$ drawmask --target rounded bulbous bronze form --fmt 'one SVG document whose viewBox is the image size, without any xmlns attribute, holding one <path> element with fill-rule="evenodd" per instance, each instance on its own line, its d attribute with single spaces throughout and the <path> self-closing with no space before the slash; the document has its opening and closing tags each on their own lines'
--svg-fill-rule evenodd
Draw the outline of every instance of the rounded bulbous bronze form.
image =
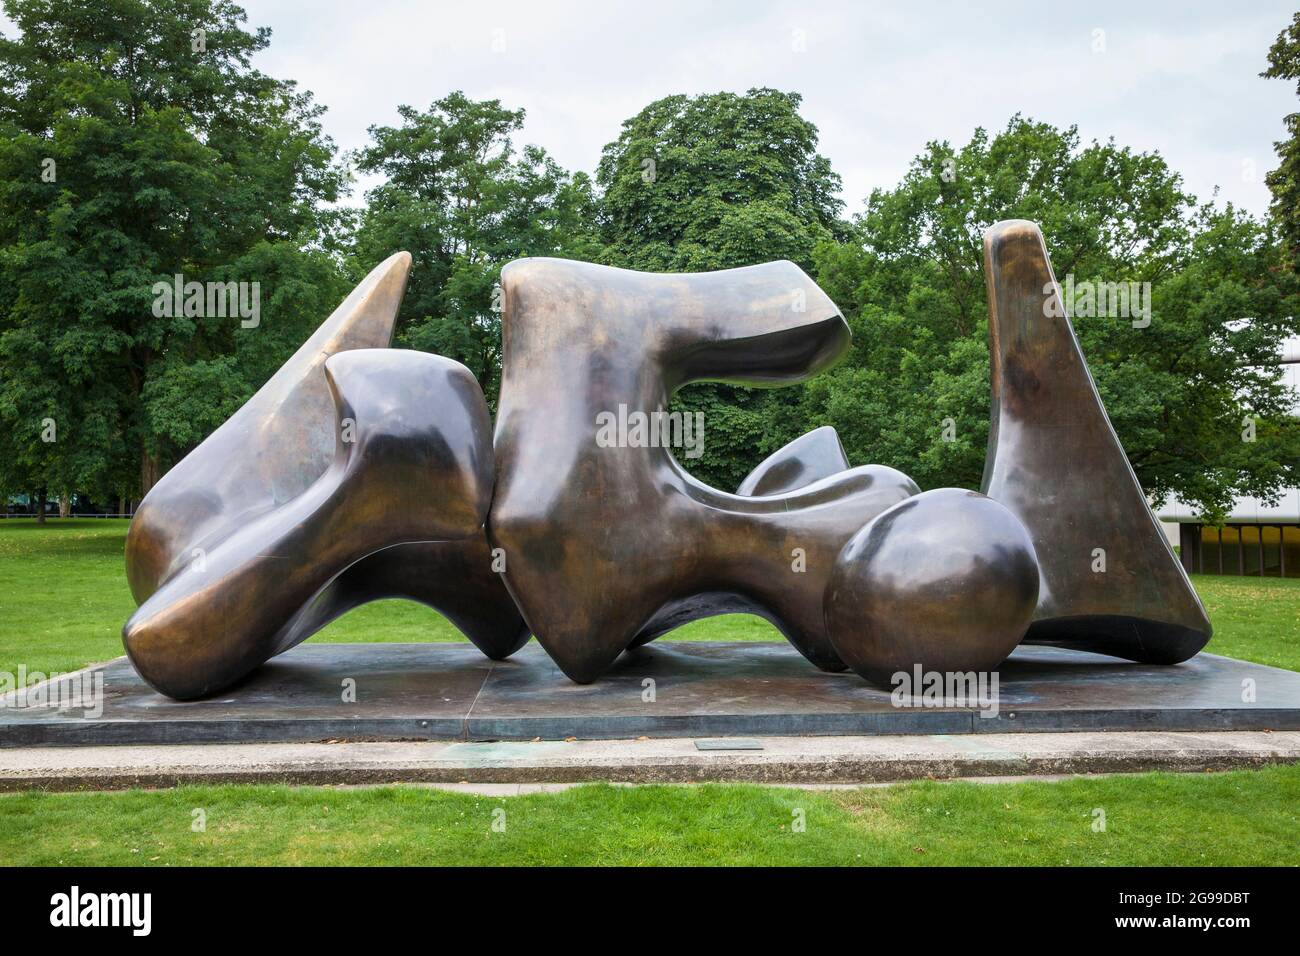
<svg viewBox="0 0 1300 956">
<path fill-rule="evenodd" d="M 1032 540 L 1020 521 L 1005 507 L 977 492 L 940 488 L 908 498 L 878 515 L 849 540 L 838 556 L 825 594 L 825 614 L 829 638 L 841 659 L 867 680 L 888 687 L 895 673 L 911 674 L 918 664 L 924 671 L 945 673 L 993 671 L 1010 653 L 1028 631 L 1038 599 L 1039 567 Z"/>
</svg>

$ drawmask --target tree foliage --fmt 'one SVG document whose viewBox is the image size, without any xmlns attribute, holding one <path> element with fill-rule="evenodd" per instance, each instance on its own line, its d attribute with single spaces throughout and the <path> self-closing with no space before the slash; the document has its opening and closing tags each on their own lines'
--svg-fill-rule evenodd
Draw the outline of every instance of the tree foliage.
<svg viewBox="0 0 1300 956">
<path fill-rule="evenodd" d="M 810 271 L 816 246 L 848 235 L 847 224 L 841 219 L 840 180 L 825 157 L 817 153 L 818 129 L 799 115 L 800 95 L 763 88 L 746 92 L 667 97 L 653 103 L 625 122 L 618 139 L 604 148 L 596 179 L 601 189 L 603 262 L 622 267 L 653 271 L 709 271 L 789 258 Z M 704 456 L 687 464 L 697 476 L 725 488 L 735 487 L 759 459 L 799 434 L 798 389 L 762 390 L 704 383 L 686 387 L 674 402 L 674 410 L 705 413 Z"/>
<path fill-rule="evenodd" d="M 839 178 L 826 158 L 816 152 L 817 128 L 798 114 L 800 95 L 762 88 L 740 94 L 722 93 L 692 97 L 677 95 L 658 100 L 624 123 L 618 139 L 604 148 L 596 179 L 602 190 L 604 257 L 613 264 L 652 271 L 698 271 L 741 266 L 785 257 L 809 268 L 816 243 L 844 235 Z"/>
<path fill-rule="evenodd" d="M 512 138 L 525 121 L 524 111 L 505 109 L 498 100 L 474 101 L 457 91 L 436 101 L 423 113 L 409 106 L 399 106 L 400 126 L 371 126 L 371 143 L 355 156 L 358 169 L 385 175 L 386 181 L 369 193 L 352 254 L 355 278 L 398 248 L 412 252 L 413 266 L 407 294 L 399 316 L 398 343 L 444 355 L 465 363 L 479 379 L 486 394 L 494 397 L 500 369 L 500 318 L 492 299 L 502 264 L 525 255 L 594 259 L 600 251 L 592 233 L 595 203 L 588 176 L 564 172 L 544 150 L 532 145 L 516 151 Z"/>
<path fill-rule="evenodd" d="M 1218 516 L 1238 494 L 1270 495 L 1298 478 L 1294 420 L 1284 413 L 1288 400 L 1276 377 L 1277 343 L 1297 328 L 1295 284 L 1279 270 L 1278 244 L 1269 227 L 1230 207 L 1199 206 L 1159 154 L 1136 153 L 1111 142 L 1081 145 L 1075 128 L 1062 130 L 1016 116 L 994 137 L 979 129 L 960 150 L 944 142 L 930 142 L 895 190 L 872 192 L 867 213 L 856 220 L 857 244 L 826 244 L 818 249 L 818 279 L 851 318 L 856 343 L 850 360 L 809 386 L 808 420 L 838 426 L 852 460 L 888 463 L 911 473 L 922 486 L 979 486 L 988 434 L 989 388 L 986 299 L 982 269 L 982 232 L 999 219 L 1026 218 L 1041 224 L 1059 282 L 1150 283 L 1150 325 L 1146 316 L 1076 317 L 1073 324 L 1109 415 L 1145 490 L 1159 501 L 1172 493 Z M 1247 419 L 1259 419 L 1254 441 L 1242 441 Z"/>
<path fill-rule="evenodd" d="M 0 492 L 135 496 L 229 415 L 279 366 L 363 274 L 399 248 L 415 258 L 396 343 L 464 361 L 494 400 L 500 373 L 499 268 L 510 259 L 545 254 L 652 271 L 710 271 L 788 258 L 810 271 L 845 312 L 855 337 L 846 361 L 800 388 L 765 390 L 704 383 L 683 390 L 674 407 L 706 414 L 705 456 L 685 463 L 711 484 L 733 488 L 759 459 L 814 425 L 835 424 L 853 463 L 889 463 L 926 485 L 978 486 L 988 433 L 989 371 L 981 233 L 996 220 L 1021 217 L 1040 222 L 1061 281 L 1151 284 L 1150 322 L 1076 316 L 1075 328 L 1112 421 L 1146 490 L 1159 499 L 1174 493 L 1217 517 L 1238 494 L 1268 496 L 1300 481 L 1300 428 L 1273 368 L 1278 341 L 1297 332 L 1297 256 L 1300 252 L 1300 113 L 1286 117 L 1271 220 L 1260 222 L 1230 206 L 1198 203 L 1162 158 L 1016 116 L 997 134 L 976 130 L 967 144 L 927 143 L 896 188 L 872 192 L 865 214 L 845 221 L 839 182 L 795 93 L 766 89 L 657 99 L 627 121 L 601 154 L 594 176 L 562 169 L 541 146 L 515 146 L 525 113 L 454 91 L 421 109 L 401 105 L 395 126 L 376 125 L 352 161 L 381 180 L 355 213 L 337 209 L 346 180 L 310 95 L 254 69 L 250 60 L 270 39 L 227 0 L 3 0 L 18 35 L 0 38 Z M 233 317 L 154 313 L 153 285 L 179 274 L 187 280 L 260 283 L 261 324 L 247 329 Z M 1270 50 L 1267 76 L 1300 81 L 1300 15 Z"/>
<path fill-rule="evenodd" d="M 9 491 L 43 488 L 108 496 L 144 492 L 163 469 L 239 404 L 326 313 L 340 290 L 328 260 L 314 245 L 327 240 L 332 219 L 325 205 L 338 197 L 342 177 L 309 96 L 252 68 L 249 58 L 268 43 L 268 31 L 243 29 L 244 11 L 227 0 L 5 0 L 5 10 L 19 28 L 18 36 L 0 38 L 0 407 L 0 485 Z M 258 329 L 242 329 L 238 319 L 154 314 L 153 285 L 177 274 L 189 281 L 224 280 L 259 282 L 266 301 Z M 42 441 L 41 422 L 57 422 L 57 441 Z"/>
<path fill-rule="evenodd" d="M 1278 168 L 1269 172 L 1264 179 L 1273 194 L 1273 212 L 1288 252 L 1291 268 L 1300 272 L 1300 112 L 1292 112 L 1282 118 L 1287 138 L 1275 144 L 1280 160 Z M 1290 25 L 1282 30 L 1268 53 L 1268 67 L 1261 75 L 1265 77 L 1296 81 L 1297 96 L 1300 96 L 1300 13 L 1296 13 Z"/>
</svg>

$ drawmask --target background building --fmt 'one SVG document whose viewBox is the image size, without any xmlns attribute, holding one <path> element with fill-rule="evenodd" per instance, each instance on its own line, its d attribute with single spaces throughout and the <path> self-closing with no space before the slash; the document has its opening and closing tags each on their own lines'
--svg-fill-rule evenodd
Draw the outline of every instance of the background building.
<svg viewBox="0 0 1300 956">
<path fill-rule="evenodd" d="M 1285 489 L 1278 503 L 1270 505 L 1252 497 L 1237 499 L 1223 527 L 1203 524 L 1190 506 L 1173 498 L 1157 512 L 1172 542 L 1179 546 L 1183 565 L 1189 572 L 1300 577 L 1300 488 Z M 1280 350 L 1281 376 L 1297 398 L 1295 410 L 1300 415 L 1300 336 L 1286 340 Z"/>
</svg>

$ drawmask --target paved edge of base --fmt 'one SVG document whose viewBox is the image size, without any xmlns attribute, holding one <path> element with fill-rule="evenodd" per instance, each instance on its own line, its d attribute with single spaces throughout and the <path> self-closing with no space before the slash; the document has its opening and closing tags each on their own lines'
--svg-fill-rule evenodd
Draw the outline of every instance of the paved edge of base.
<svg viewBox="0 0 1300 956">
<path fill-rule="evenodd" d="M 696 751 L 693 740 L 593 741 L 541 745 L 534 756 L 520 754 L 529 744 L 426 744 L 199 745 L 182 747 L 37 748 L 0 752 L 0 792 L 104 790 L 172 787 L 189 784 L 355 785 L 409 783 L 531 784 L 596 782 L 635 783 L 751 782 L 773 784 L 879 783 L 912 780 L 1169 771 L 1186 772 L 1221 771 L 1300 762 L 1300 733 L 1223 732 L 1202 734 L 1164 733 L 1027 734 L 1032 740 L 1014 741 L 1003 735 L 983 737 L 789 738 L 768 741 L 765 751 Z"/>
</svg>

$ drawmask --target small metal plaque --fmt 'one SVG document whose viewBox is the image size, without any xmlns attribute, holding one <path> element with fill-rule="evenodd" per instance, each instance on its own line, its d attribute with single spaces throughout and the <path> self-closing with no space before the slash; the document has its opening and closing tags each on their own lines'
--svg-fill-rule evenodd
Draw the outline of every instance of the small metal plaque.
<svg viewBox="0 0 1300 956">
<path fill-rule="evenodd" d="M 696 748 L 701 751 L 759 750 L 764 750 L 763 746 L 758 740 L 750 738 L 704 738 L 694 740 Z"/>
</svg>

